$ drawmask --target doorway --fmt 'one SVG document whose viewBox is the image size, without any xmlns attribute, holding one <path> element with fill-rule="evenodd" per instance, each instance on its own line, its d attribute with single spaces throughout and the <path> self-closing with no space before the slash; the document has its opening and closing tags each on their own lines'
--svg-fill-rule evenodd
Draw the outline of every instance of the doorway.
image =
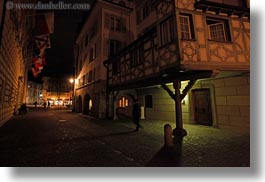
<svg viewBox="0 0 265 182">
<path fill-rule="evenodd" d="M 195 124 L 201 125 L 212 126 L 213 124 L 212 111 L 211 106 L 210 93 L 210 89 L 194 89 L 196 90 L 192 90 L 193 99 L 194 107 L 194 114 Z"/>
</svg>

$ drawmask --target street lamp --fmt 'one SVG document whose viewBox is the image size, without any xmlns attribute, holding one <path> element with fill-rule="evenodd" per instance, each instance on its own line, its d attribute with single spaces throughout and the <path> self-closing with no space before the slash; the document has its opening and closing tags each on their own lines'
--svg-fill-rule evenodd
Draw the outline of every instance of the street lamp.
<svg viewBox="0 0 265 182">
<path fill-rule="evenodd" d="M 72 111 L 74 112 L 73 104 L 74 96 L 74 90 L 76 82 L 76 79 L 71 78 L 70 80 L 69 78 L 69 81 L 72 85 L 72 96 L 70 98 L 70 103 L 72 106 Z"/>
<path fill-rule="evenodd" d="M 74 79 L 70 79 L 69 81 L 71 84 L 74 83 Z"/>
</svg>

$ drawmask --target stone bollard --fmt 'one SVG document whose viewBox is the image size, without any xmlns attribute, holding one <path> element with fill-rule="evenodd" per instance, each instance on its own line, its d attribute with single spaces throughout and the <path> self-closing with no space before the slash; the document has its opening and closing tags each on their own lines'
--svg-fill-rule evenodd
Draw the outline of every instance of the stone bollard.
<svg viewBox="0 0 265 182">
<path fill-rule="evenodd" d="M 165 124 L 164 127 L 164 133 L 165 147 L 173 147 L 172 131 L 172 129 L 171 125 L 167 124 Z"/>
</svg>

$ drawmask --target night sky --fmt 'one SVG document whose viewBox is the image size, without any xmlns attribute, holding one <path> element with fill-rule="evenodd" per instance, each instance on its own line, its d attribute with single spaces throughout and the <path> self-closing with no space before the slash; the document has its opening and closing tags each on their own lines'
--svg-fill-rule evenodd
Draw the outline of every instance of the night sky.
<svg viewBox="0 0 265 182">
<path fill-rule="evenodd" d="M 82 25 L 82 23 L 85 19 L 89 11 L 81 10 L 55 10 L 55 23 L 54 32 L 51 36 L 51 48 L 46 49 L 46 58 L 47 64 L 42 71 L 38 78 L 33 78 L 31 73 L 29 73 L 29 80 L 33 81 L 40 82 L 43 76 L 49 76 L 53 77 L 64 76 L 70 77 L 73 75 L 74 53 L 74 44 L 75 38 Z M 79 2 L 91 3 L 93 1 L 87 0 L 80 0 Z M 73 2 L 73 0 L 72 1 L 68 0 L 69 2 Z M 79 3 L 76 0 L 75 3 Z"/>
</svg>

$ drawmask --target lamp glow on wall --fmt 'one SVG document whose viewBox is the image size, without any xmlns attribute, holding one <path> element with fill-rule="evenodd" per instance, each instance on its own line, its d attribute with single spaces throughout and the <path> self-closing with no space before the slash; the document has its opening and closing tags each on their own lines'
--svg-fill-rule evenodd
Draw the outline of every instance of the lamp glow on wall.
<svg viewBox="0 0 265 182">
<path fill-rule="evenodd" d="M 182 101 L 182 103 L 181 101 L 182 105 L 186 105 L 186 104 L 188 100 L 188 96 L 186 95 Z"/>
</svg>

